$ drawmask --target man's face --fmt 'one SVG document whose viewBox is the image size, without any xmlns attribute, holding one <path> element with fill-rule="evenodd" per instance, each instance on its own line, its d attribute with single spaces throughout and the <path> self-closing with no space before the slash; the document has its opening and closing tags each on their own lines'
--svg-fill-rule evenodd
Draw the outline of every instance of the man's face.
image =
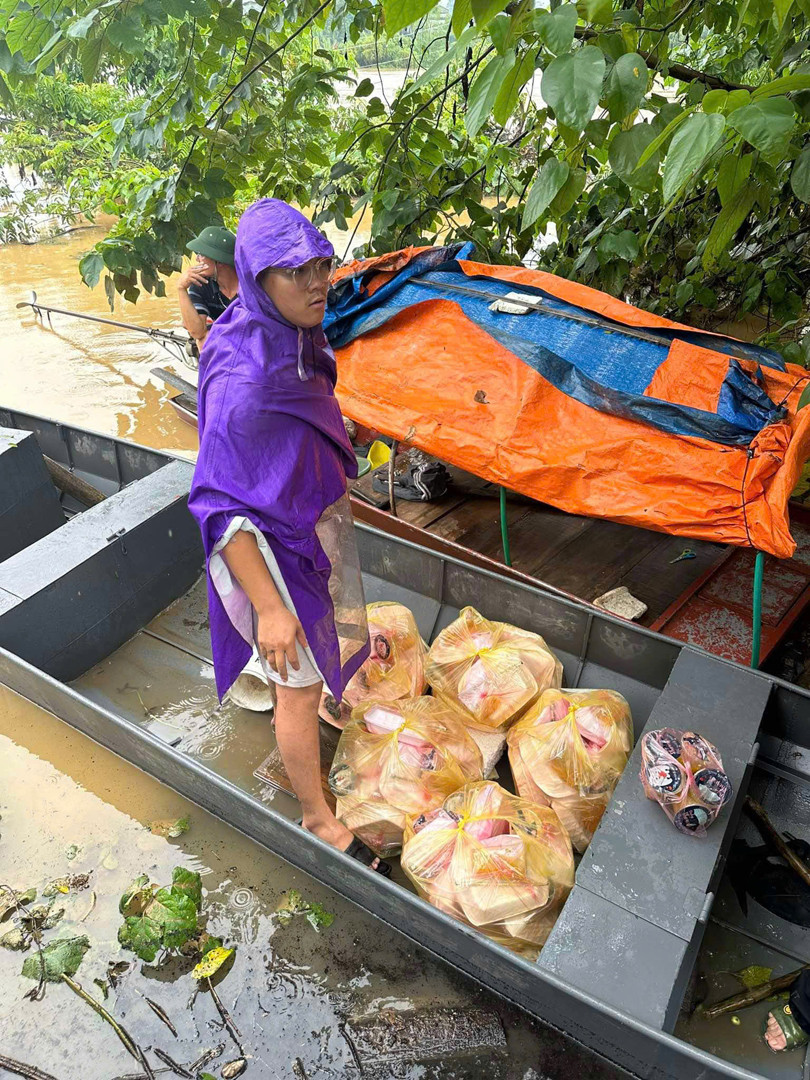
<svg viewBox="0 0 810 1080">
<path fill-rule="evenodd" d="M 206 256 L 197 254 L 197 266 L 204 276 L 215 282 L 217 281 L 217 263 Z"/>
</svg>

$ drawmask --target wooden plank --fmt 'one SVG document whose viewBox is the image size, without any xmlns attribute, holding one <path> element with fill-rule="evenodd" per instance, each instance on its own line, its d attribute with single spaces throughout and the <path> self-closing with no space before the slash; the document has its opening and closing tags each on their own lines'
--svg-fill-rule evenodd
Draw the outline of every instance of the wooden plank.
<svg viewBox="0 0 810 1080">
<path fill-rule="evenodd" d="M 591 601 L 613 587 L 660 542 L 660 534 L 612 522 L 599 520 L 564 548 L 551 560 L 544 565 L 542 571 L 543 580 L 587 601 Z"/>
<path fill-rule="evenodd" d="M 492 499 L 470 498 L 459 506 L 446 513 L 433 524 L 429 531 L 434 534 L 457 543 L 495 559 L 502 560 L 499 503 Z M 507 506 L 507 519 L 511 540 L 512 533 L 518 522 L 528 513 L 527 506 L 510 503 Z"/>
<path fill-rule="evenodd" d="M 626 586 L 633 595 L 649 606 L 648 610 L 640 621 L 644 625 L 652 625 L 677 597 L 681 596 L 695 581 L 722 561 L 727 550 L 725 545 L 664 535 L 659 535 L 659 543 L 621 577 L 618 584 Z M 687 547 L 696 553 L 695 559 L 672 562 Z"/>
</svg>

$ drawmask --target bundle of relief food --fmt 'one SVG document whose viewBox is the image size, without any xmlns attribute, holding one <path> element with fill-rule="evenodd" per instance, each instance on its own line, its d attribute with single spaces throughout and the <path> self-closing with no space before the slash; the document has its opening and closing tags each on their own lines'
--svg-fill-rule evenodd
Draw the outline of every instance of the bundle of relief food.
<svg viewBox="0 0 810 1080">
<path fill-rule="evenodd" d="M 439 806 L 446 797 L 469 781 L 483 779 L 481 752 L 466 730 L 462 720 L 450 707 L 431 697 L 418 697 L 383 703 L 365 703 L 356 708 L 341 735 L 329 776 L 329 785 L 336 797 L 338 818 L 380 856 L 392 855 L 400 851 L 406 815 L 417 815 Z"/>
<path fill-rule="evenodd" d="M 633 743 L 632 719 L 629 706 L 621 694 L 610 690 L 551 690 L 544 691 L 537 703 L 509 730 L 508 739 L 510 764 L 518 792 L 525 798 L 554 809 L 568 832 L 577 851 L 583 852 L 591 840 L 628 759 Z"/>
<path fill-rule="evenodd" d="M 402 604 L 384 601 L 367 604 L 367 616 L 371 654 L 349 682 L 340 705 L 328 693 L 323 696 L 320 712 L 321 717 L 334 726 L 344 728 L 353 709 L 366 701 L 390 701 L 419 696 L 426 690 L 425 665 L 427 650 L 420 636 L 413 614 Z"/>
<path fill-rule="evenodd" d="M 641 780 L 648 798 L 659 804 L 678 830 L 688 835 L 705 836 L 707 828 L 715 820 L 724 804 L 732 797 L 732 786 L 723 768 L 722 760 L 717 749 L 699 734 L 667 728 L 646 733 L 642 739 L 642 753 Z"/>
<path fill-rule="evenodd" d="M 487 620 L 471 606 L 463 609 L 457 619 L 438 635 L 429 651 L 426 669 L 427 680 L 436 695 L 461 709 L 471 727 L 487 730 L 506 730 L 547 688 L 561 686 L 562 666 L 539 635 L 504 623 Z"/>
<path fill-rule="evenodd" d="M 574 859 L 569 837 L 554 811 L 511 794 L 492 781 L 467 785 L 447 798 L 441 807 L 416 817 L 409 817 L 405 832 L 401 864 L 422 898 L 497 942 L 534 959 L 546 939 L 574 883 Z"/>
</svg>

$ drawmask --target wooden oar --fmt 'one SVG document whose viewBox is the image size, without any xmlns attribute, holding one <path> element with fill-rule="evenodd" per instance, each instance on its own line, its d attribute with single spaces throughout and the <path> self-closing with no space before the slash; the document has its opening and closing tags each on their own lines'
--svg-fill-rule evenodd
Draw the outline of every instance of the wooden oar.
<svg viewBox="0 0 810 1080">
<path fill-rule="evenodd" d="M 87 507 L 91 507 L 103 501 L 106 497 L 100 490 L 87 482 L 56 461 L 43 454 L 44 460 L 55 486 L 64 493 L 70 495 Z"/>
</svg>

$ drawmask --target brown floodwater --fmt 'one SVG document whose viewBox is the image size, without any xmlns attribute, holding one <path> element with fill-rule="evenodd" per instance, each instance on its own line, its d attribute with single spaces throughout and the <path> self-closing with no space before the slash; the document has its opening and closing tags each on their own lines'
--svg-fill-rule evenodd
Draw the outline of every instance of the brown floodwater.
<svg viewBox="0 0 810 1080">
<path fill-rule="evenodd" d="M 206 990 L 196 993 L 191 960 L 158 956 L 153 964 L 141 962 L 118 944 L 119 897 L 140 873 L 159 884 L 169 883 L 175 865 L 198 871 L 203 879 L 205 928 L 236 949 L 233 965 L 218 982 L 218 994 L 241 1034 L 249 1065 L 247 1075 L 259 1078 L 350 1078 L 359 1075 L 343 1026 L 360 1017 L 394 1018 L 404 1010 L 481 1007 L 501 1021 L 507 1046 L 484 1057 L 450 1059 L 440 1063 L 407 1064 L 362 1074 L 390 1078 L 469 1080 L 485 1075 L 495 1080 L 562 1080 L 563 1076 L 607 1080 L 618 1075 L 594 1058 L 490 995 L 371 918 L 247 838 L 33 704 L 0 687 L 0 882 L 19 890 L 35 888 L 40 894 L 50 881 L 68 875 L 89 874 L 87 887 L 57 897 L 53 906 L 65 912 L 57 926 L 44 932 L 45 941 L 85 934 L 91 944 L 74 978 L 112 1013 L 156 1063 L 154 1047 L 182 1063 L 194 1062 L 205 1050 L 224 1044 L 223 1052 L 209 1068 L 212 1074 L 238 1055 Z M 25 954 L 0 947 L 0 1053 L 38 1068 L 60 1080 L 104 1080 L 137 1074 L 139 1069 L 109 1026 L 64 984 L 48 984 L 43 1001 L 25 999 L 34 982 L 20 974 Z M 331 925 L 316 931 L 302 913 L 288 919 L 278 911 L 290 905 L 291 889 L 335 917 Z M 148 824 L 188 818 L 189 830 L 173 840 L 151 833 Z M 115 963 L 126 967 L 105 999 L 100 986 Z M 178 1030 L 175 1037 L 146 1003 L 146 996 L 163 1009 Z"/>
<path fill-rule="evenodd" d="M 18 302 L 29 299 L 32 289 L 42 304 L 150 327 L 181 331 L 174 277 L 166 279 L 166 297 L 160 298 L 142 291 L 136 305 L 116 296 L 114 313 L 110 313 L 102 285 L 90 290 L 83 284 L 78 271 L 78 260 L 106 233 L 109 221 L 98 227 L 83 227 L 55 239 L 31 245 L 12 244 L 0 247 L 0 267 L 6 284 L 0 299 L 0 405 L 85 427 L 170 452 L 193 456 L 197 448 L 196 432 L 179 419 L 168 403 L 174 393 L 150 372 L 154 366 L 165 366 L 193 382 L 197 376 L 153 341 L 135 332 L 58 315 L 43 323 L 28 309 L 15 307 Z M 325 227 L 341 256 L 351 234 Z M 360 222 L 353 246 L 367 239 L 367 222 Z"/>
</svg>

